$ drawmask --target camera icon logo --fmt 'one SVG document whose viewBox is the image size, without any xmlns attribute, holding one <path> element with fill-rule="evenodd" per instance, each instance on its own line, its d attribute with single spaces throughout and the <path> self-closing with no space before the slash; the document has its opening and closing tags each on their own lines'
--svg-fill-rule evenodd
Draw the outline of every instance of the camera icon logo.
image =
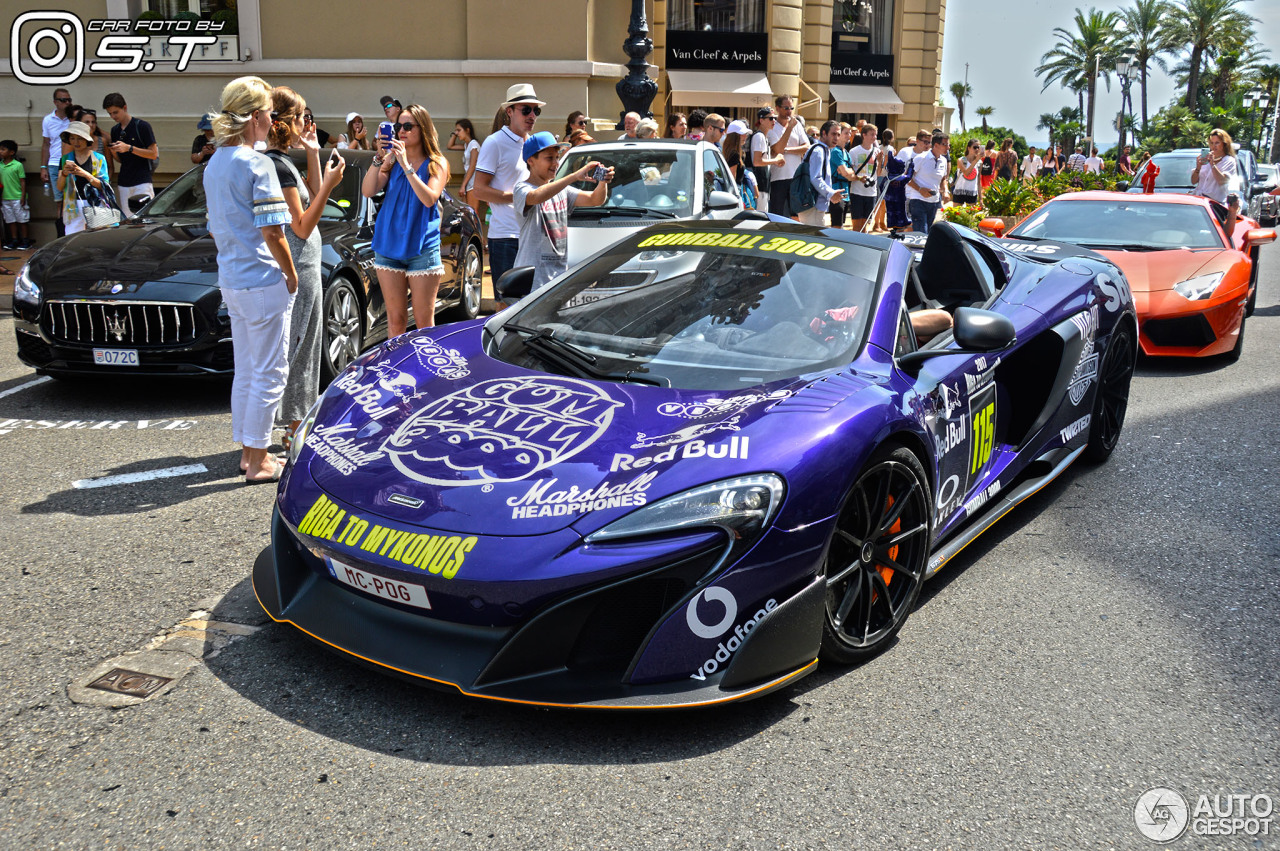
<svg viewBox="0 0 1280 851">
<path fill-rule="evenodd" d="M 83 75 L 85 63 L 85 28 L 79 18 L 68 12 L 47 10 L 21 13 L 14 21 L 11 28 L 9 52 L 13 72 L 19 81 L 32 85 L 66 85 L 74 82 Z M 64 64 L 70 58 L 74 63 L 68 72 Z"/>
</svg>

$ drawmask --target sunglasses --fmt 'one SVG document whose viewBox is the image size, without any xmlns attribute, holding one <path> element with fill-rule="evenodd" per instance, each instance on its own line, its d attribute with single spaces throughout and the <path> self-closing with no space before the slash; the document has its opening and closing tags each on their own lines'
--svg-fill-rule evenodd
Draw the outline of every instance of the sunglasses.
<svg viewBox="0 0 1280 851">
<path fill-rule="evenodd" d="M 574 122 L 574 126 L 586 126 L 586 119 L 580 119 Z"/>
<path fill-rule="evenodd" d="M 64 98 L 54 98 L 55 101 L 61 103 L 71 103 L 73 99 L 68 97 Z"/>
<path fill-rule="evenodd" d="M 402 122 L 394 125 L 396 132 L 415 129 L 419 126 L 410 122 Z"/>
<path fill-rule="evenodd" d="M 526 117 L 532 114 L 536 116 L 540 116 L 542 111 L 540 107 L 536 106 L 522 106 L 520 109 L 520 113 Z"/>
</svg>

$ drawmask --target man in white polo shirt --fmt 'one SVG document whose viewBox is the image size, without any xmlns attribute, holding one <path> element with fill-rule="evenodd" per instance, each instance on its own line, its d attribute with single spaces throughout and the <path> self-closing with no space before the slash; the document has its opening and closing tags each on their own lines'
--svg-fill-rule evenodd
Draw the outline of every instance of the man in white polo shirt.
<svg viewBox="0 0 1280 851">
<path fill-rule="evenodd" d="M 906 188 L 905 194 L 913 232 L 927 234 L 941 206 L 942 182 L 948 171 L 947 155 L 949 147 L 949 135 L 935 132 L 931 140 L 931 149 L 914 157 L 914 173 Z"/>
<path fill-rule="evenodd" d="M 767 137 L 772 155 L 783 154 L 784 161 L 782 165 L 770 166 L 769 213 L 798 219 L 790 208 L 790 184 L 810 144 L 803 122 L 794 115 L 794 98 L 784 95 L 774 99 L 779 117 Z"/>
<path fill-rule="evenodd" d="M 529 136 L 545 103 L 538 99 L 531 84 L 517 84 L 509 88 L 504 103 L 506 123 L 498 132 L 490 134 L 484 141 L 478 155 L 473 188 L 476 196 L 489 203 L 492 210 L 488 234 L 488 244 L 491 280 L 496 284 L 500 277 L 513 267 L 518 250 L 520 227 L 513 208 L 512 190 L 517 183 L 528 179 L 528 171 L 522 152 L 524 140 Z"/>
</svg>

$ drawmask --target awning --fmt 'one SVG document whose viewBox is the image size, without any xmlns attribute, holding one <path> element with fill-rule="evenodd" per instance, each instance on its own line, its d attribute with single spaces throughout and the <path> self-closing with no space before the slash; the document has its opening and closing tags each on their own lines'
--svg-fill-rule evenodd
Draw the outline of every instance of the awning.
<svg viewBox="0 0 1280 851">
<path fill-rule="evenodd" d="M 669 70 L 668 75 L 673 105 L 705 106 L 761 107 L 771 103 L 773 96 L 766 74 L 762 72 Z"/>
<path fill-rule="evenodd" d="M 899 115 L 903 113 L 903 102 L 891 86 L 830 84 L 830 96 L 837 106 L 837 111 L 843 113 L 878 113 Z"/>
</svg>

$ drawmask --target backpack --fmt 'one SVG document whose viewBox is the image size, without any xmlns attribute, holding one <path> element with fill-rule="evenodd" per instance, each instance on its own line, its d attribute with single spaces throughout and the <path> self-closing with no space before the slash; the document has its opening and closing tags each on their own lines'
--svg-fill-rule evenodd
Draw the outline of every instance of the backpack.
<svg viewBox="0 0 1280 851">
<path fill-rule="evenodd" d="M 993 158 L 989 156 L 984 156 L 981 161 L 981 176 L 992 176 L 994 172 Z"/>
<path fill-rule="evenodd" d="M 1006 152 L 1002 152 L 999 159 L 1000 164 L 997 175 L 1000 179 L 1009 180 L 1013 178 L 1013 171 L 1009 160 L 1014 158 L 1010 156 L 1006 156 Z"/>
<path fill-rule="evenodd" d="M 804 156 L 790 184 L 790 213 L 797 214 L 812 209 L 816 203 L 816 190 L 809 176 L 808 162 L 814 151 L 824 146 L 813 144 Z M 824 160 L 823 171 L 827 172 L 827 164 Z"/>
</svg>

